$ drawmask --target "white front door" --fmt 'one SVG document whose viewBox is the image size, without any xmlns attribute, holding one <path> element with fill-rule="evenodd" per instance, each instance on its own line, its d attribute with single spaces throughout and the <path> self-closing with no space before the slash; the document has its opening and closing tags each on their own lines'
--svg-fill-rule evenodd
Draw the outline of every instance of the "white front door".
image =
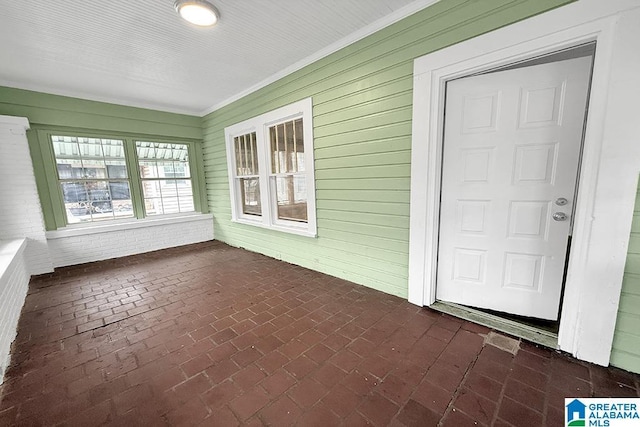
<svg viewBox="0 0 640 427">
<path fill-rule="evenodd" d="M 591 56 L 458 79 L 447 83 L 446 96 L 439 242 L 436 299 L 525 316 L 557 320 L 570 232 L 591 67 Z"/>
</svg>

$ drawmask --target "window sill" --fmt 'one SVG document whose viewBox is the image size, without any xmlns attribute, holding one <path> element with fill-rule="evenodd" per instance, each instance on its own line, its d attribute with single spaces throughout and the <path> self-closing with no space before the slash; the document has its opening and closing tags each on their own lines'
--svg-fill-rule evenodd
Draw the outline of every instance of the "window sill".
<svg viewBox="0 0 640 427">
<path fill-rule="evenodd" d="M 237 219 L 232 219 L 232 223 L 247 225 L 258 227 L 264 229 L 282 232 L 285 233 L 297 235 L 305 237 L 316 238 L 318 234 L 314 231 L 310 231 L 307 229 L 290 227 L 278 225 L 267 225 L 261 222 L 249 220 L 239 218 Z"/>
<path fill-rule="evenodd" d="M 46 231 L 46 239 L 56 239 L 87 235 L 112 232 L 133 229 L 181 223 L 186 223 L 196 221 L 213 220 L 213 214 L 192 213 L 190 214 L 184 214 L 152 218 L 119 220 L 113 221 L 107 224 L 75 224 L 56 230 Z"/>
</svg>

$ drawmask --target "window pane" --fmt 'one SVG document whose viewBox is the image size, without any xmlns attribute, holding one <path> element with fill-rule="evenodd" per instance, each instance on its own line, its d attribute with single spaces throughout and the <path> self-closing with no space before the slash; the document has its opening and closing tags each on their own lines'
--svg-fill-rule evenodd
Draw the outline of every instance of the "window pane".
<svg viewBox="0 0 640 427">
<path fill-rule="evenodd" d="M 145 211 L 147 215 L 155 215 L 194 211 L 193 193 L 189 165 L 188 146 L 184 144 L 162 143 L 137 141 L 136 145 L 142 182 Z"/>
<path fill-rule="evenodd" d="M 89 199 L 83 182 L 63 182 L 61 185 L 67 218 L 67 222 L 71 224 L 91 220 L 91 211 Z"/>
<path fill-rule="evenodd" d="M 163 199 L 170 198 L 176 198 L 178 197 L 176 184 L 174 180 L 160 180 L 159 183 L 160 184 L 161 196 Z"/>
<path fill-rule="evenodd" d="M 147 215 L 172 214 L 170 213 L 190 212 L 194 212 L 194 206 L 191 182 L 190 180 L 150 180 L 148 181 L 143 181 L 143 196 L 145 200 L 145 210 Z"/>
<path fill-rule="evenodd" d="M 132 199 L 126 200 L 113 200 L 113 208 L 114 216 L 119 218 L 134 217 Z"/>
<path fill-rule="evenodd" d="M 160 198 L 161 196 L 160 181 L 142 181 L 143 196 L 145 199 Z"/>
<path fill-rule="evenodd" d="M 303 123 L 301 118 L 269 127 L 269 132 L 271 156 L 271 163 L 272 173 L 276 174 L 301 172 L 305 170 L 304 159 Z"/>
<path fill-rule="evenodd" d="M 307 221 L 307 204 L 306 183 L 305 176 L 288 175 L 284 176 L 272 177 L 275 179 L 277 192 L 278 218 L 280 219 L 305 222 Z"/>
<path fill-rule="evenodd" d="M 155 215 L 163 214 L 164 213 L 162 205 L 162 199 L 158 197 L 158 198 L 145 199 L 144 201 L 145 213 L 150 216 Z"/>
<path fill-rule="evenodd" d="M 236 165 L 236 175 L 239 176 L 256 175 L 259 173 L 257 148 L 256 133 L 252 133 L 240 136 L 234 138 L 234 146 Z"/>
<path fill-rule="evenodd" d="M 114 219 L 114 201 L 117 200 L 120 207 L 117 217 L 132 217 L 133 213 L 129 184 L 126 180 L 128 176 L 124 159 L 124 148 L 123 141 L 97 138 L 65 136 L 51 136 L 62 192 L 68 224 L 82 222 Z M 125 179 L 125 181 L 108 181 L 108 179 Z"/>
<path fill-rule="evenodd" d="M 102 140 L 102 148 L 104 155 L 106 159 L 113 159 L 115 160 L 120 159 L 124 160 L 125 156 L 123 142 L 118 140 Z"/>
<path fill-rule="evenodd" d="M 180 178 L 182 177 L 186 178 L 190 178 L 190 173 L 189 164 L 184 162 L 174 162 L 173 166 L 175 175 L 176 178 Z"/>
<path fill-rule="evenodd" d="M 115 217 L 133 217 L 133 205 L 128 182 L 120 181 L 115 182 L 109 182 L 109 187 L 112 199 L 111 204 L 112 202 L 113 213 Z"/>
<path fill-rule="evenodd" d="M 176 181 L 177 192 L 179 197 L 184 198 L 188 197 L 192 199 L 192 188 L 191 181 L 189 180 L 176 180 L 175 183 Z"/>
<path fill-rule="evenodd" d="M 173 162 L 169 161 L 168 162 L 164 161 L 161 161 L 157 163 L 158 173 L 160 178 L 170 178 L 175 176 Z"/>
<path fill-rule="evenodd" d="M 300 172 L 305 171 L 304 156 L 304 144 L 303 123 L 302 118 L 295 120 L 295 151 L 294 155 L 295 159 L 294 161 L 296 165 L 295 171 Z"/>
<path fill-rule="evenodd" d="M 188 148 L 186 145 L 178 144 L 173 144 L 172 150 L 172 157 L 174 161 L 179 161 L 187 163 L 189 161 L 188 152 Z"/>
<path fill-rule="evenodd" d="M 77 179 L 83 177 L 82 164 L 81 160 L 77 159 L 60 158 L 56 159 L 59 179 Z"/>
<path fill-rule="evenodd" d="M 114 216 L 121 217 L 133 217 L 133 212 L 128 181 L 123 181 L 119 182 L 97 181 L 85 181 L 83 182 L 63 182 L 61 185 L 67 218 L 67 222 L 71 224 L 73 223 L 114 219 Z M 117 205 L 117 211 L 113 208 Z"/>
<path fill-rule="evenodd" d="M 122 178 L 127 178 L 127 173 L 125 161 L 109 160 L 106 162 L 107 174 L 109 178 L 117 178 L 115 179 Z"/>
<path fill-rule="evenodd" d="M 130 192 L 129 183 L 124 181 L 118 181 L 114 182 L 109 182 L 109 190 L 111 195 L 111 199 L 115 201 L 116 200 L 131 200 L 131 196 Z"/>
<path fill-rule="evenodd" d="M 58 137 L 54 136 L 52 139 L 55 157 L 66 156 L 79 156 L 79 149 L 76 141 L 67 141 L 62 137 Z"/>
<path fill-rule="evenodd" d="M 163 208 L 163 212 L 164 214 L 168 214 L 179 213 L 180 209 L 177 197 L 163 197 L 162 200 Z"/>
<path fill-rule="evenodd" d="M 183 197 L 179 197 L 179 208 L 180 212 L 188 212 L 193 211 L 195 210 L 193 198 L 191 195 L 190 195 Z"/>
<path fill-rule="evenodd" d="M 261 215 L 261 206 L 260 193 L 259 178 L 240 178 L 240 183 L 242 206 L 242 210 L 244 214 L 255 215 Z"/>
<path fill-rule="evenodd" d="M 79 138 L 79 140 L 84 142 L 79 143 L 80 152 L 80 156 L 86 159 L 93 158 L 104 158 L 100 141 L 101 140 L 84 138 Z"/>
<path fill-rule="evenodd" d="M 139 164 L 140 171 L 140 175 L 142 179 L 149 178 L 158 178 L 159 176 L 157 169 L 156 162 L 144 161 L 140 161 Z"/>
<path fill-rule="evenodd" d="M 107 178 L 107 172 L 105 163 L 103 159 L 86 159 L 84 157 L 82 161 L 83 165 L 82 174 L 81 178 L 88 179 Z"/>
</svg>

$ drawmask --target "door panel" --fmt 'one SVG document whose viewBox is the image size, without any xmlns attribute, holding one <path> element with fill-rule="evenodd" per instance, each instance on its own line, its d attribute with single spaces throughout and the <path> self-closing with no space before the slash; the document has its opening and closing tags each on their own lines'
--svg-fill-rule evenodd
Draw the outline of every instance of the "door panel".
<svg viewBox="0 0 640 427">
<path fill-rule="evenodd" d="M 437 284 L 436 299 L 521 315 L 553 320 L 557 319 L 576 183 L 591 64 L 591 57 L 586 57 L 460 79 L 447 83 Z M 566 220 L 553 220 L 555 212 L 566 214 Z M 556 203 L 557 198 L 565 198 L 568 202 L 562 206 Z"/>
</svg>

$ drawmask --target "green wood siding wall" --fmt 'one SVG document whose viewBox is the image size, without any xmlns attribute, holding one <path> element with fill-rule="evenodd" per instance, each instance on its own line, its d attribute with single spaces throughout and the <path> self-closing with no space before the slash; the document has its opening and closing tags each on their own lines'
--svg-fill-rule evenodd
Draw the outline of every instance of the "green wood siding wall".
<svg viewBox="0 0 640 427">
<path fill-rule="evenodd" d="M 633 372 L 640 373 L 640 187 L 636 199 L 632 228 L 621 293 L 610 364 Z"/>
<path fill-rule="evenodd" d="M 27 117 L 32 126 L 80 128 L 95 131 L 119 132 L 136 134 L 159 135 L 169 137 L 187 138 L 202 140 L 201 118 L 194 116 L 184 115 L 86 100 L 37 92 L 4 87 L 0 87 L 0 115 L 7 115 Z"/>
<path fill-rule="evenodd" d="M 45 166 L 39 144 L 47 144 L 50 142 L 39 140 L 38 129 L 57 130 L 73 134 L 89 133 L 107 136 L 132 135 L 138 136 L 163 137 L 168 139 L 202 141 L 202 122 L 200 117 L 170 113 L 79 99 L 5 87 L 0 87 L 0 115 L 18 116 L 28 118 L 32 129 L 27 132 L 37 185 L 43 210 L 45 225 L 48 230 L 56 229 L 54 203 L 47 184 L 46 173 L 55 174 L 55 168 Z M 199 155 L 196 161 L 196 170 L 200 172 L 198 179 L 202 180 L 202 160 Z M 204 186 L 200 185 L 200 198 L 205 200 Z M 206 205 L 203 210 L 207 211 Z"/>
<path fill-rule="evenodd" d="M 566 0 L 475 0 L 442 0 L 434 5 L 310 65 L 203 118 L 205 175 L 210 210 L 214 215 L 216 239 L 403 297 L 407 297 L 412 99 L 413 60 L 426 54 L 570 2 Z M 224 138 L 225 127 L 309 96 L 313 97 L 318 238 L 313 239 L 232 223 Z"/>
</svg>

